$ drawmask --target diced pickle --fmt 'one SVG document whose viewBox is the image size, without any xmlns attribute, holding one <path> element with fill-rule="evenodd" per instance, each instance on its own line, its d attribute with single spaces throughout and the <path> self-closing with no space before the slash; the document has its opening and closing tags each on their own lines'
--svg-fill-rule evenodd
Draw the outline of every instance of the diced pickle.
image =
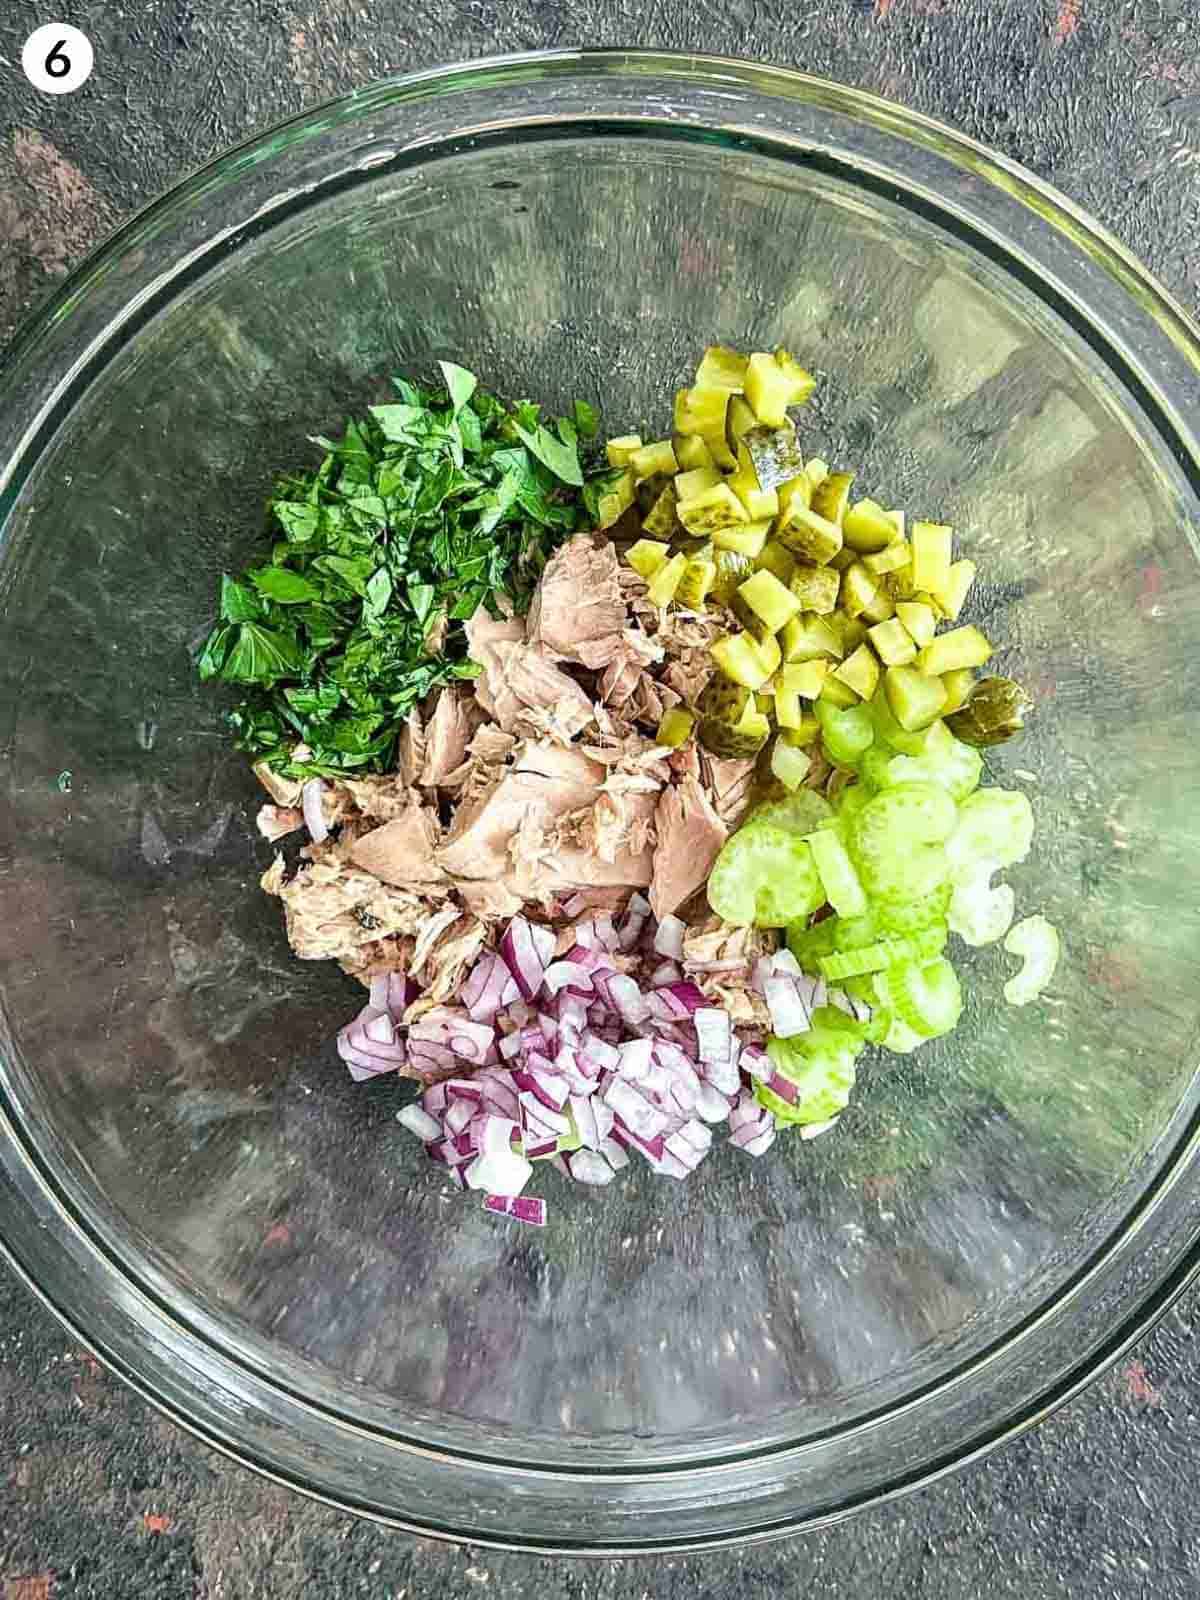
<svg viewBox="0 0 1200 1600">
<path fill-rule="evenodd" d="M 870 627 L 868 636 L 877 654 L 886 666 L 906 666 L 916 659 L 917 647 L 900 620 L 893 618 Z"/>
<path fill-rule="evenodd" d="M 948 526 L 921 521 L 914 523 L 911 537 L 913 581 L 918 589 L 936 594 L 947 586 L 951 562 L 953 530 Z"/>
<path fill-rule="evenodd" d="M 887 591 L 895 601 L 903 600 L 920 599 L 915 588 L 912 577 L 912 566 L 911 560 L 905 565 L 883 575 L 882 582 Z"/>
<path fill-rule="evenodd" d="M 685 744 L 692 734 L 696 719 L 692 712 L 682 707 L 674 707 L 663 713 L 655 738 L 657 744 L 673 748 L 678 748 Z"/>
<path fill-rule="evenodd" d="M 710 468 L 714 465 L 712 454 L 707 445 L 700 436 L 676 434 L 673 439 L 673 444 L 677 461 L 681 470 L 689 470 L 706 467 Z"/>
<path fill-rule="evenodd" d="M 713 542 L 719 548 L 734 551 L 753 560 L 760 555 L 770 534 L 771 524 L 769 520 L 725 527 L 714 533 Z"/>
<path fill-rule="evenodd" d="M 879 552 L 896 541 L 895 526 L 887 512 L 874 499 L 864 498 L 845 511 L 842 523 L 844 539 L 847 544 L 861 552 Z"/>
<path fill-rule="evenodd" d="M 828 475 L 830 470 L 828 463 L 820 457 L 813 457 L 806 462 L 805 471 L 810 481 L 811 486 L 815 489 Z"/>
<path fill-rule="evenodd" d="M 787 407 L 796 401 L 796 385 L 791 377 L 772 355 L 759 352 L 750 356 L 745 379 L 745 395 L 759 422 L 770 427 L 781 427 L 787 422 Z"/>
<path fill-rule="evenodd" d="M 650 579 L 648 585 L 648 597 L 653 604 L 660 607 L 666 607 L 674 599 L 688 562 L 688 557 L 681 553 L 674 556 L 656 573 Z"/>
<path fill-rule="evenodd" d="M 877 606 L 880 587 L 875 577 L 869 573 L 861 561 L 856 561 L 843 572 L 840 585 L 840 605 L 849 618 L 858 617 L 869 609 Z"/>
<path fill-rule="evenodd" d="M 836 571 L 829 566 L 814 566 L 808 563 L 796 563 L 789 586 L 803 611 L 829 615 L 836 608 L 840 585 Z"/>
<path fill-rule="evenodd" d="M 801 610 L 801 604 L 794 594 L 771 573 L 765 569 L 761 569 L 740 586 L 738 593 L 742 600 L 773 632 L 777 632 L 794 616 Z"/>
<path fill-rule="evenodd" d="M 813 744 L 821 732 L 821 726 L 817 718 L 810 711 L 805 711 L 798 727 L 785 730 L 780 735 L 781 741 L 801 748 Z"/>
<path fill-rule="evenodd" d="M 713 558 L 716 570 L 710 594 L 713 599 L 724 605 L 731 605 L 741 583 L 753 572 L 753 563 L 750 558 L 735 551 L 717 547 L 714 551 Z"/>
<path fill-rule="evenodd" d="M 845 571 L 858 560 L 858 555 L 853 549 L 843 546 L 830 560 L 828 564 L 830 568 L 840 573 Z"/>
<path fill-rule="evenodd" d="M 634 452 L 629 463 L 636 477 L 639 482 L 658 474 L 674 475 L 680 469 L 670 440 L 661 440 L 643 446 Z"/>
<path fill-rule="evenodd" d="M 976 574 L 976 566 L 972 561 L 964 559 L 950 565 L 947 582 L 942 589 L 935 591 L 935 596 L 945 615 L 955 621 L 960 614 Z"/>
<path fill-rule="evenodd" d="M 759 425 L 747 431 L 742 441 L 753 467 L 759 485 L 763 490 L 776 489 L 783 483 L 790 481 L 803 472 L 804 457 L 796 437 L 795 425 L 789 420 L 783 427 L 769 428 Z"/>
<path fill-rule="evenodd" d="M 828 619 L 835 627 L 841 642 L 843 656 L 848 655 L 866 639 L 869 625 L 860 618 L 850 618 L 843 612 L 836 612 Z"/>
<path fill-rule="evenodd" d="M 744 444 L 738 443 L 737 453 L 738 469 L 725 481 L 743 503 L 752 519 L 757 520 L 775 516 L 778 511 L 778 496 L 774 488 L 764 488 L 760 484 L 752 462 Z"/>
<path fill-rule="evenodd" d="M 781 653 L 777 644 L 772 652 L 773 639 L 758 642 L 748 631 L 718 639 L 710 646 L 710 652 L 719 669 L 734 682 L 753 690 L 761 688 L 773 674 L 780 662 Z"/>
<path fill-rule="evenodd" d="M 734 596 L 729 607 L 746 632 L 759 644 L 774 636 L 774 630 L 758 615 L 738 592 Z"/>
<path fill-rule="evenodd" d="M 1022 730 L 1026 714 L 1033 708 L 1032 699 L 1018 682 L 1004 677 L 992 676 L 979 681 L 971 691 L 964 706 L 947 717 L 947 725 L 956 738 L 973 746 L 986 747 L 1003 742 Z"/>
<path fill-rule="evenodd" d="M 825 680 L 817 704 L 824 702 L 838 709 L 848 709 L 860 703 L 859 697 L 854 690 L 831 674 Z"/>
<path fill-rule="evenodd" d="M 831 664 L 826 658 L 816 658 L 807 662 L 789 663 L 780 669 L 778 681 L 789 694 L 793 694 L 802 699 L 816 700 L 821 694 Z"/>
<path fill-rule="evenodd" d="M 672 481 L 670 474 L 656 473 L 636 483 L 636 504 L 643 517 L 651 511 L 665 489 Z"/>
<path fill-rule="evenodd" d="M 635 452 L 642 448 L 643 442 L 640 435 L 632 434 L 614 438 L 608 441 L 606 448 L 606 455 L 610 466 L 614 468 L 623 468 L 628 467 Z"/>
<path fill-rule="evenodd" d="M 663 489 L 651 509 L 643 519 L 643 532 L 657 539 L 668 539 L 681 530 L 676 508 L 676 492 L 672 483 L 668 483 Z"/>
<path fill-rule="evenodd" d="M 793 501 L 787 520 L 776 525 L 775 537 L 800 556 L 817 564 L 826 564 L 842 547 L 841 528 L 818 513 Z"/>
<path fill-rule="evenodd" d="M 862 558 L 864 567 L 877 577 L 905 568 L 911 564 L 911 549 L 905 541 L 898 541 L 880 550 L 866 554 Z"/>
<path fill-rule="evenodd" d="M 736 463 L 725 437 L 726 413 L 730 398 L 730 391 L 726 389 L 699 386 L 683 390 L 676 393 L 674 415 L 674 431 L 679 434 L 699 435 L 705 442 L 717 466 L 732 468 Z"/>
<path fill-rule="evenodd" d="M 805 471 L 779 485 L 776 490 L 779 501 L 779 517 L 782 523 L 787 520 L 794 505 L 810 508 L 812 489 L 812 482 Z"/>
<path fill-rule="evenodd" d="M 782 783 L 785 789 L 792 791 L 799 789 L 811 768 L 811 758 L 803 749 L 787 743 L 777 737 L 772 746 L 770 764 L 771 774 Z"/>
<path fill-rule="evenodd" d="M 795 572 L 796 561 L 786 547 L 773 540 L 769 539 L 757 561 L 757 566 L 771 572 L 782 583 L 789 584 Z"/>
<path fill-rule="evenodd" d="M 861 699 L 868 700 L 873 695 L 878 684 L 880 672 L 879 664 L 869 645 L 864 642 L 857 647 L 849 657 L 836 668 L 833 675 L 843 683 L 849 686 Z"/>
<path fill-rule="evenodd" d="M 789 621 L 782 630 L 781 641 L 784 659 L 789 663 L 821 658 L 840 658 L 844 653 L 840 635 L 821 617 L 814 614 L 805 614 Z"/>
<path fill-rule="evenodd" d="M 746 355 L 726 347 L 715 345 L 707 348 L 696 371 L 695 381 L 696 387 L 724 389 L 737 393 L 743 391 L 748 360 Z"/>
<path fill-rule="evenodd" d="M 702 717 L 698 725 L 697 736 L 703 748 L 722 759 L 748 759 L 758 754 L 770 735 L 770 722 L 760 714 L 751 702 L 747 711 L 735 726 L 712 717 Z"/>
<path fill-rule="evenodd" d="M 711 677 L 697 700 L 697 708 L 701 716 L 725 723 L 732 727 L 739 723 L 752 699 L 752 692 L 746 687 L 720 674 Z"/>
<path fill-rule="evenodd" d="M 929 677 L 910 665 L 887 668 L 884 684 L 888 708 L 901 728 L 908 732 L 914 732 L 926 727 L 938 718 L 945 704 L 945 690 L 939 678 Z"/>
<path fill-rule="evenodd" d="M 968 625 L 938 636 L 927 646 L 922 649 L 917 659 L 917 665 L 921 671 L 931 676 L 937 676 L 958 669 L 983 666 L 992 654 L 992 647 L 984 635 L 975 627 Z"/>
<path fill-rule="evenodd" d="M 667 544 L 641 538 L 626 551 L 625 559 L 629 566 L 647 581 L 651 579 L 664 567 L 672 555 Z"/>
<path fill-rule="evenodd" d="M 723 480 L 719 471 L 713 466 L 701 466 L 679 473 L 675 478 L 672 485 L 677 501 L 682 503 L 695 498 L 720 484 Z"/>
<path fill-rule="evenodd" d="M 951 671 L 942 675 L 942 681 L 947 693 L 947 701 L 942 715 L 946 716 L 960 709 L 968 699 L 976 681 L 974 671 L 968 667 Z"/>
<path fill-rule="evenodd" d="M 820 483 L 814 487 L 811 503 L 812 510 L 830 522 L 842 527 L 849 499 L 849 492 L 855 475 L 851 473 L 839 472 L 826 475 Z"/>
<path fill-rule="evenodd" d="M 806 404 L 816 387 L 816 378 L 799 364 L 786 349 L 778 348 L 774 354 L 775 362 L 788 380 L 791 386 L 791 395 L 788 402 L 792 407 Z"/>
<path fill-rule="evenodd" d="M 689 531 L 696 534 L 715 534 L 722 529 L 750 522 L 750 518 L 745 508 L 726 483 L 722 482 L 679 504 L 677 510 L 680 520 Z"/>
<path fill-rule="evenodd" d="M 716 575 L 715 561 L 707 557 L 692 557 L 688 562 L 675 594 L 675 601 L 679 606 L 692 610 L 703 610 Z"/>
<path fill-rule="evenodd" d="M 931 607 L 923 603 L 914 601 L 897 601 L 896 607 L 897 615 L 918 648 L 922 648 L 931 642 L 936 632 L 937 620 Z"/>
<path fill-rule="evenodd" d="M 731 397 L 727 411 L 725 432 L 727 445 L 732 453 L 736 456 L 738 444 L 751 429 L 760 426 L 758 419 L 748 401 L 740 394 Z"/>
<path fill-rule="evenodd" d="M 775 713 L 775 721 L 780 728 L 785 730 L 799 728 L 803 721 L 803 712 L 798 694 L 788 688 L 780 676 L 775 681 L 774 699 Z"/>
<path fill-rule="evenodd" d="M 629 508 L 633 506 L 636 496 L 636 484 L 633 472 L 627 468 L 606 493 L 600 496 L 598 503 L 598 526 L 602 529 L 613 526 Z"/>
</svg>

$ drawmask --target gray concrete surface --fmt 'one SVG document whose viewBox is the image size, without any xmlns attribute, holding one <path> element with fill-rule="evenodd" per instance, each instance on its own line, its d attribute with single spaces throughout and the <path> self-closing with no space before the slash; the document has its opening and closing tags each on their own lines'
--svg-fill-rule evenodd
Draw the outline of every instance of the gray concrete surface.
<svg viewBox="0 0 1200 1600">
<path fill-rule="evenodd" d="M 720 50 L 791 64 L 871 88 L 941 117 L 1022 161 L 1096 213 L 1163 276 L 1192 310 L 1200 300 L 1200 51 L 1194 0 L 803 0 L 784 6 L 756 0 L 516 0 L 251 0 L 5 0 L 0 12 L 0 343 L 57 278 L 121 218 L 196 164 L 274 119 L 381 74 L 495 51 L 601 42 Z M 350 1520 L 265 1483 L 211 1453 L 153 1412 L 73 1345 L 25 1291 L 0 1268 L 0 1596 L 5 1600 L 429 1600 L 476 1595 L 501 1600 L 681 1600 L 802 1595 L 937 1600 L 1181 1597 L 1200 1595 L 1200 1548 L 1194 1532 L 1200 1297 L 1187 1297 L 1134 1356 L 1038 1429 L 982 1463 L 918 1495 L 818 1534 L 743 1553 L 591 1566 L 441 1547 Z M 60 100 L 36 94 L 18 71 L 22 40 L 44 20 L 74 21 L 95 41 L 97 69 L 83 91 Z"/>
</svg>

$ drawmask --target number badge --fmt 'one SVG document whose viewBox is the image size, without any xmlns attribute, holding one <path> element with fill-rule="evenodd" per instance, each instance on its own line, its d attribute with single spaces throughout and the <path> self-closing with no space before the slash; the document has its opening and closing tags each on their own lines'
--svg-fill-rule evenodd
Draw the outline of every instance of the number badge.
<svg viewBox="0 0 1200 1600">
<path fill-rule="evenodd" d="M 22 66 L 27 78 L 39 91 L 56 95 L 67 94 L 79 88 L 91 74 L 94 62 L 94 52 L 91 42 L 83 32 L 69 24 L 49 23 L 37 28 L 26 41 L 22 53 Z"/>
</svg>

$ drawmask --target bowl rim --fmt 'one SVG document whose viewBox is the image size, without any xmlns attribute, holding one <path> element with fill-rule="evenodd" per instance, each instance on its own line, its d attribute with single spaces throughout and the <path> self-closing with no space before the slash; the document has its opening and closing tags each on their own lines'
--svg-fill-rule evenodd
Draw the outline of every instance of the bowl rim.
<svg viewBox="0 0 1200 1600">
<path fill-rule="evenodd" d="M 117 228 L 23 323 L 0 360 L 0 379 L 33 356 L 43 335 L 130 251 L 135 251 L 188 202 L 284 148 L 318 138 L 331 125 L 355 121 L 389 105 L 437 99 L 496 84 L 511 86 L 557 74 L 648 74 L 706 85 L 732 84 L 779 99 L 819 103 L 826 96 L 862 120 L 929 147 L 956 164 L 969 155 L 971 168 L 1038 214 L 1142 304 L 1195 374 L 1200 376 L 1200 328 L 1180 303 L 1111 233 L 1068 198 L 1009 159 L 925 114 L 909 111 L 875 94 L 786 68 L 731 57 L 641 49 L 566 49 L 481 58 L 384 78 L 358 91 L 332 98 L 262 130 L 192 171 Z M 207 1426 L 137 1371 L 87 1315 L 84 1295 L 72 1306 L 45 1288 L 14 1240 L 0 1235 L 0 1253 L 70 1334 L 177 1424 L 236 1461 L 328 1504 L 421 1534 L 513 1549 L 614 1555 L 738 1545 L 840 1520 L 851 1512 L 926 1485 L 1018 1435 L 1085 1387 L 1152 1327 L 1200 1271 L 1200 1238 L 1194 1238 L 1097 1347 L 994 1426 L 977 1430 L 961 1447 L 905 1476 L 904 1472 L 831 1510 L 747 1531 L 606 1545 L 495 1536 L 486 1530 L 443 1528 L 431 1520 L 390 1515 L 319 1488 Z M 0 1092 L 0 1216 L 19 1203 L 28 1213 L 33 1189 L 77 1233 L 86 1231 L 24 1138 L 19 1115 Z M 0 523 L 20 487 L 20 459 L 38 455 L 31 442 L 64 397 L 61 382 L 0 468 Z M 1158 1204 L 1200 1147 L 1200 1132 L 1195 1125 L 1177 1136 L 1175 1152 L 1142 1205 Z M 1200 453 L 1171 396 L 1155 393 L 1153 397 L 1186 449 L 1185 471 L 1200 483 Z M 128 1286 L 131 1281 L 94 1235 L 89 1240 L 97 1275 Z M 650 1468 L 653 1477 L 722 1467 L 719 1454 L 702 1463 L 693 1458 Z M 240 1359 L 189 1326 L 185 1335 L 226 1365 L 240 1365 Z M 991 1345 L 932 1388 L 955 1384 L 989 1359 Z M 25 1195 L 4 1177 L 3 1158 L 15 1155 L 24 1163 Z M 554 1474 L 585 1486 L 598 1476 L 584 1468 L 553 1468 Z M 737 1459 L 747 1464 L 797 1448 L 794 1441 Z M 429 1448 L 394 1439 L 400 1449 Z M 97 1284 L 77 1286 L 95 1294 Z"/>
</svg>

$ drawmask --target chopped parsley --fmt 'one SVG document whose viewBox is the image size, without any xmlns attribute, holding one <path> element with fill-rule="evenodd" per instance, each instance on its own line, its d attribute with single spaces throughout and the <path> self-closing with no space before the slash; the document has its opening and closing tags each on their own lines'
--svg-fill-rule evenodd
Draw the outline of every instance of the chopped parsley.
<svg viewBox="0 0 1200 1600">
<path fill-rule="evenodd" d="M 543 421 L 540 407 L 526 400 L 510 407 L 480 387 L 474 373 L 442 361 L 443 388 L 429 390 L 396 378 L 398 399 L 349 424 L 341 441 L 315 438 L 325 455 L 314 473 L 280 482 L 268 509 L 273 543 L 254 567 L 221 581 L 218 619 L 198 658 L 199 676 L 242 686 L 247 691 L 228 716 L 241 749 L 294 777 L 387 770 L 394 765 L 396 740 L 407 713 L 433 688 L 480 671 L 467 655 L 463 623 L 483 604 L 496 616 L 500 596 L 523 614 L 550 553 L 573 532 L 590 524 L 595 491 L 586 481 L 580 446 L 598 431 L 595 409 L 577 400 L 572 417 Z M 292 759 L 298 744 L 308 746 L 308 759 Z"/>
</svg>

